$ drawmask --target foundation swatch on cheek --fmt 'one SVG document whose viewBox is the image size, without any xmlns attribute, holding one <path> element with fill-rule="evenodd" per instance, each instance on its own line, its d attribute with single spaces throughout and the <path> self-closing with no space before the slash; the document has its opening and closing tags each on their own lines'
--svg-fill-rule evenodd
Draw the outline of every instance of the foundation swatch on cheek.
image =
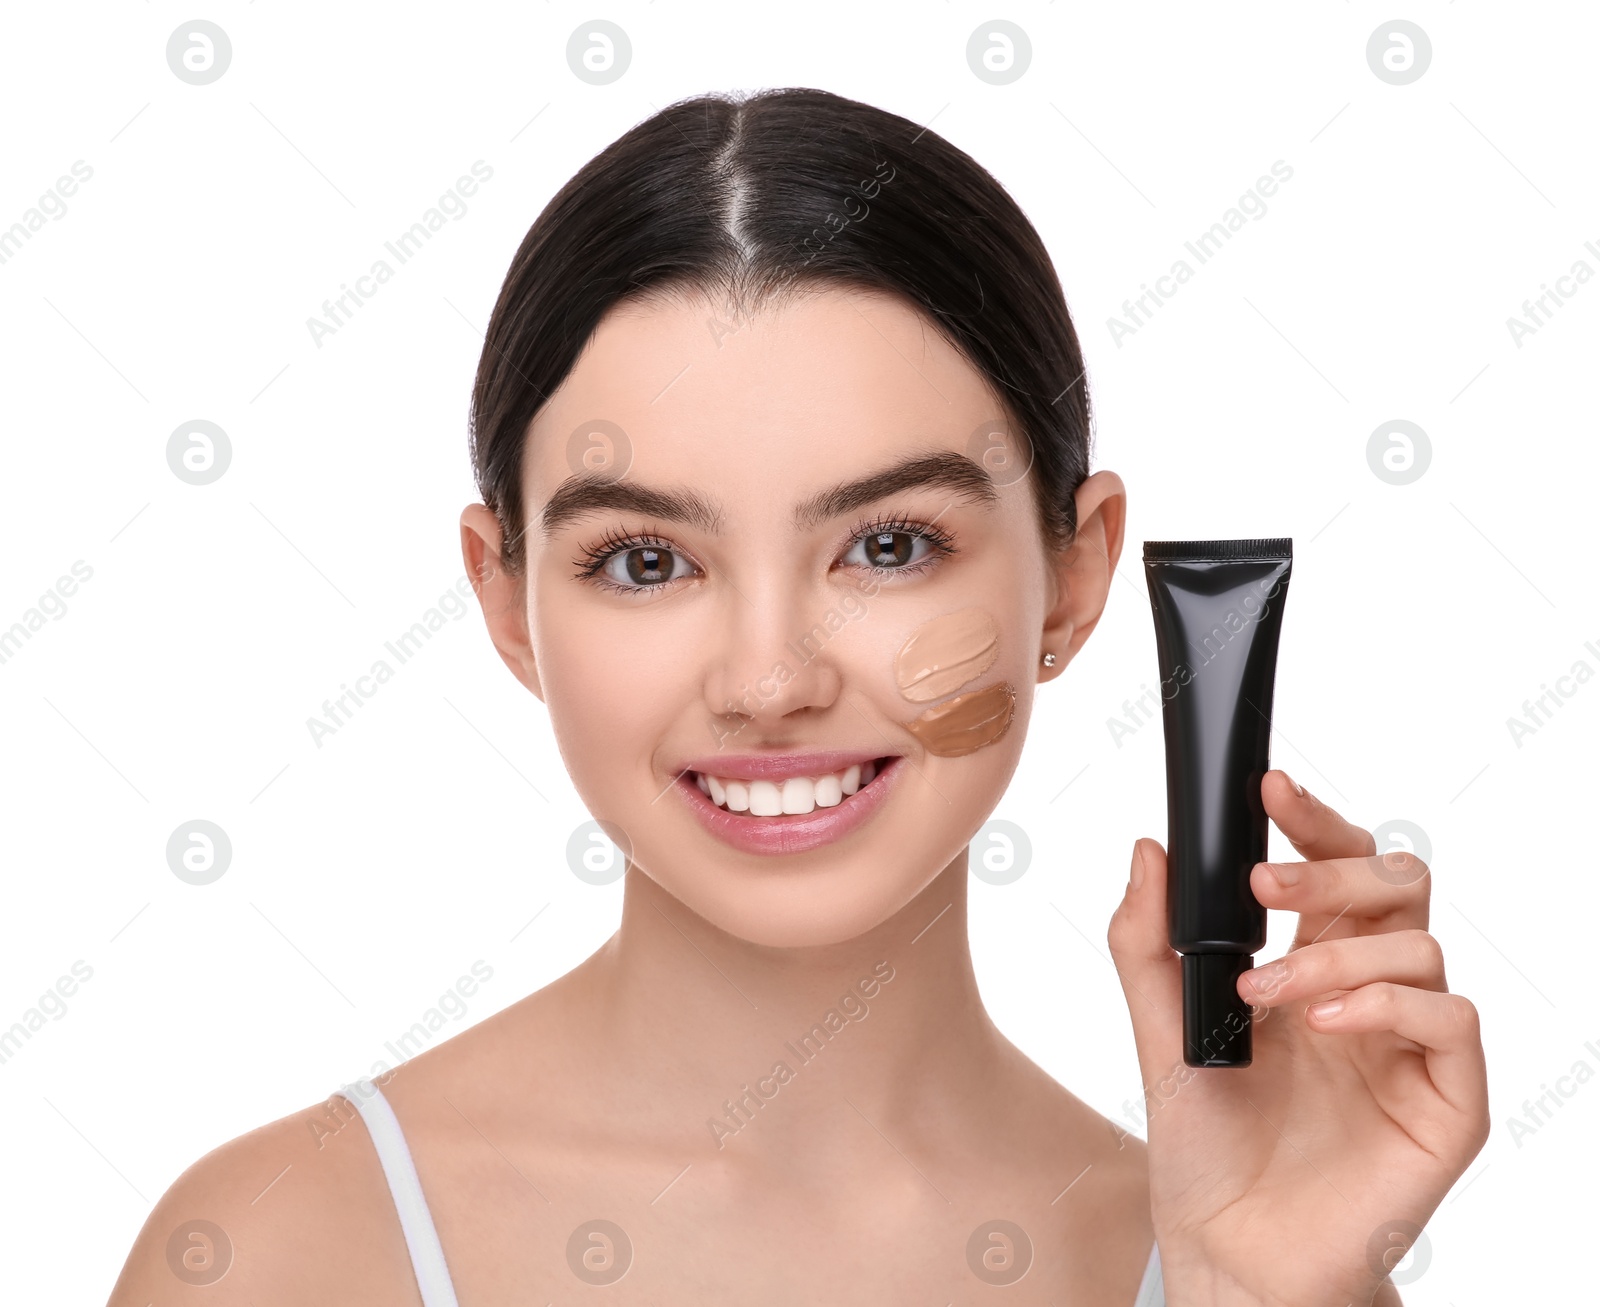
<svg viewBox="0 0 1600 1307">
<path fill-rule="evenodd" d="M 927 710 L 907 724 L 907 729 L 921 741 L 930 754 L 943 757 L 962 756 L 994 743 L 1004 736 L 1013 718 L 1016 693 L 1008 683 L 1001 682 L 983 689 L 961 694 L 943 704 Z"/>
<path fill-rule="evenodd" d="M 910 702 L 927 702 L 947 696 L 985 672 L 997 657 L 998 630 L 991 616 L 980 608 L 969 608 L 937 616 L 916 629 L 901 647 L 895 662 L 896 681 L 901 695 Z"/>
</svg>

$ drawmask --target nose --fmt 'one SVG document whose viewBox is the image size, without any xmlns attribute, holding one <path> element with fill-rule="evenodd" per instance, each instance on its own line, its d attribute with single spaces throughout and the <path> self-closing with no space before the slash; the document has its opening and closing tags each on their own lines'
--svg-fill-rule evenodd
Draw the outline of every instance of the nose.
<svg viewBox="0 0 1600 1307">
<path fill-rule="evenodd" d="M 755 727 L 748 737 L 753 740 L 771 732 L 775 735 L 793 726 L 797 714 L 828 708 L 838 700 L 843 684 L 833 632 L 822 616 L 827 606 L 822 597 L 782 588 L 780 583 L 770 582 L 757 591 L 747 585 L 742 595 L 729 587 L 717 627 L 709 632 L 703 697 L 720 734 Z"/>
</svg>

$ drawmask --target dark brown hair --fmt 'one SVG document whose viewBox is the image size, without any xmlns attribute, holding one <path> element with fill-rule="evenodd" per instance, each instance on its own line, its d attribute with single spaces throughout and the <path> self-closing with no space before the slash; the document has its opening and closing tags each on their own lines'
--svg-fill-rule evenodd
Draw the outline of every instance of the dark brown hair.
<svg viewBox="0 0 1600 1307">
<path fill-rule="evenodd" d="M 967 154 L 904 117 L 823 90 L 791 87 L 738 96 L 704 95 L 676 102 L 629 130 L 581 168 L 538 215 L 512 261 L 489 323 L 472 396 L 471 449 L 480 493 L 504 530 L 503 563 L 514 576 L 524 569 L 523 453 L 530 422 L 570 370 L 604 315 L 617 304 L 653 293 L 699 290 L 751 308 L 784 291 L 838 285 L 894 293 L 924 313 L 991 384 L 1024 442 L 1046 544 L 1063 549 L 1076 535 L 1074 492 L 1089 473 L 1090 408 L 1081 353 L 1056 272 L 1035 229 L 997 180 Z"/>
</svg>

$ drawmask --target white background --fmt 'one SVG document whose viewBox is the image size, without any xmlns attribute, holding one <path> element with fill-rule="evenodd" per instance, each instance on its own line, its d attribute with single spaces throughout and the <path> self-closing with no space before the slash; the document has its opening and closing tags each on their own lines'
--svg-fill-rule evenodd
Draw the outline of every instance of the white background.
<svg viewBox="0 0 1600 1307">
<path fill-rule="evenodd" d="M 0 228 L 18 220 L 79 159 L 94 175 L 0 267 L 4 450 L 0 510 L 0 629 L 18 620 L 79 559 L 94 575 L 0 670 L 6 832 L 0 1029 L 81 959 L 94 976 L 0 1068 L 7 1299 L 103 1301 L 151 1204 L 190 1161 L 362 1073 L 477 959 L 494 967 L 461 1028 L 574 967 L 615 929 L 622 883 L 591 887 L 566 868 L 566 839 L 585 819 L 541 707 L 504 671 L 473 609 L 444 629 L 320 750 L 305 724 L 461 576 L 456 517 L 474 495 L 464 419 L 483 328 L 515 247 L 549 196 L 588 158 L 655 109 L 702 90 L 821 86 L 931 124 L 1001 179 L 1045 237 L 1084 343 L 1097 422 L 1094 466 L 1116 468 L 1131 489 L 1129 540 L 1105 620 L 1077 663 L 1041 696 L 1021 769 L 998 813 L 1029 831 L 1035 861 L 1012 885 L 972 884 L 972 940 L 984 996 L 1000 1026 L 1072 1091 L 1122 1121 L 1140 1089 L 1125 1005 L 1103 941 L 1137 835 L 1166 839 L 1160 727 L 1114 744 L 1105 723 L 1157 673 L 1139 550 L 1145 538 L 1292 535 L 1296 552 L 1279 660 L 1272 760 L 1364 826 L 1405 818 L 1431 840 L 1434 916 L 1453 986 L 1482 1011 L 1495 1123 L 1491 1140 L 1428 1225 L 1429 1266 L 1402 1289 L 1408 1304 L 1484 1303 L 1589 1294 L 1599 1084 L 1585 1083 L 1520 1144 L 1508 1122 L 1580 1060 L 1600 1071 L 1593 951 L 1596 680 L 1518 748 L 1505 723 L 1580 660 L 1600 671 L 1592 528 L 1597 465 L 1592 381 L 1600 286 L 1589 281 L 1519 347 L 1506 322 L 1580 258 L 1600 272 L 1593 13 L 1579 6 L 1010 4 L 477 6 L 172 5 L 13 6 L 0 52 Z M 479 159 L 495 170 L 467 207 L 320 349 L 305 323 Z M 1107 322 L 1281 158 L 1294 177 L 1135 334 L 1117 342 Z M 168 835 L 193 817 L 218 823 L 233 842 L 229 871 L 208 887 L 183 884 L 166 865 Z M 215 83 L 187 85 L 167 67 L 168 35 L 197 16 L 226 29 L 233 60 Z M 195 417 L 226 430 L 233 461 L 213 485 L 189 486 L 168 470 L 168 436 Z M 594 87 L 568 69 L 568 36 L 596 16 L 620 24 L 633 45 L 626 75 Z M 1429 33 L 1432 64 L 1410 85 L 1388 85 L 1367 64 L 1368 36 L 1399 15 Z M 1023 77 L 991 86 L 968 68 L 968 37 L 997 16 L 1023 27 L 1033 50 Z M 1428 432 L 1432 462 L 1410 485 L 1389 485 L 1368 466 L 1368 437 L 1396 417 Z M 1293 923 L 1274 918 L 1266 958 L 1281 953 Z"/>
</svg>

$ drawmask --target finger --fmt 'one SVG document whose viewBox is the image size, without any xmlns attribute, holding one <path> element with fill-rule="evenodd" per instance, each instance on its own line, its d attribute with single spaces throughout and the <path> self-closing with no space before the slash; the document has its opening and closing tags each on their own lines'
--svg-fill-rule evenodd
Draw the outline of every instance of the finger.
<svg viewBox="0 0 1600 1307">
<path fill-rule="evenodd" d="M 1426 863 L 1412 853 L 1396 850 L 1383 856 L 1380 874 L 1374 872 L 1373 857 L 1346 857 L 1310 862 L 1258 863 L 1250 871 L 1250 887 L 1259 902 L 1265 907 L 1302 913 L 1296 936 L 1297 948 L 1325 935 L 1338 938 L 1372 930 L 1373 926 L 1386 930 L 1427 927 L 1432 876 Z"/>
<path fill-rule="evenodd" d="M 1328 940 L 1306 946 L 1274 961 L 1245 972 L 1240 978 L 1239 995 L 1260 1006 L 1274 1007 L 1297 1001 L 1311 1001 L 1338 991 L 1351 991 L 1380 980 L 1440 992 L 1447 991 L 1442 947 L 1434 937 L 1423 930 L 1405 930 L 1380 934 Z"/>
<path fill-rule="evenodd" d="M 1376 842 L 1371 832 L 1349 821 L 1296 783 L 1281 768 L 1266 772 L 1262 780 L 1261 795 L 1266 812 L 1302 857 L 1310 860 L 1370 856 L 1376 854 Z"/>
<path fill-rule="evenodd" d="M 1108 927 L 1107 942 L 1128 1004 L 1140 1064 L 1146 1080 L 1169 1069 L 1174 1060 L 1182 1057 L 1182 989 L 1180 956 L 1169 946 L 1166 913 L 1167 854 L 1157 841 L 1143 837 L 1135 842 L 1128 888 Z"/>
<path fill-rule="evenodd" d="M 1459 1111 L 1481 1117 L 1487 1115 L 1487 1085 L 1478 1013 L 1473 1003 L 1459 994 L 1433 992 L 1382 981 L 1364 985 L 1339 998 L 1310 1006 L 1306 1011 L 1306 1023 L 1311 1029 L 1329 1034 L 1388 1031 L 1422 1046 L 1430 1079 L 1442 1097 Z"/>
</svg>

